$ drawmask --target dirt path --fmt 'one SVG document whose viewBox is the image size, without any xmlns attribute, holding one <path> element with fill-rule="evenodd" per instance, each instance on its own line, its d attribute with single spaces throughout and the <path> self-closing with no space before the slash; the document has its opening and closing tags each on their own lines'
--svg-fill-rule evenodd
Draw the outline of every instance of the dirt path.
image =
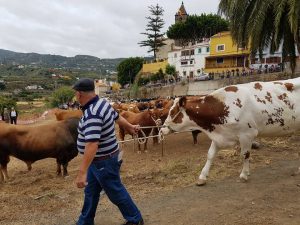
<svg viewBox="0 0 300 225">
<path fill-rule="evenodd" d="M 281 161 L 267 167 L 257 169 L 252 171 L 251 180 L 246 183 L 242 183 L 237 179 L 230 178 L 214 182 L 209 182 L 205 187 L 190 186 L 162 195 L 156 197 L 152 196 L 137 202 L 143 213 L 146 225 L 162 225 L 166 224 L 179 225 L 187 224 L 194 225 L 243 224 L 264 225 L 268 224 L 289 225 L 300 225 L 300 176 L 291 176 L 292 172 L 299 164 L 298 160 L 292 161 Z M 114 225 L 118 224 L 122 221 L 119 213 L 117 209 L 111 207 L 105 210 L 98 210 L 96 220 L 96 224 Z M 112 215 L 116 216 L 114 219 Z"/>
<path fill-rule="evenodd" d="M 300 135 L 282 138 L 263 138 L 258 140 L 261 144 L 261 149 L 251 151 L 251 180 L 247 183 L 239 183 L 238 178 L 242 165 L 240 157 L 233 155 L 233 149 L 226 149 L 219 152 L 216 157 L 210 172 L 209 184 L 203 187 L 193 186 L 206 160 L 207 151 L 211 141 L 203 134 L 198 137 L 199 144 L 193 146 L 191 133 L 182 133 L 177 135 L 171 135 L 166 138 L 164 157 L 161 156 L 161 147 L 152 145 L 150 140 L 148 153 L 137 154 L 133 149 L 133 143 L 128 143 L 124 150 L 124 162 L 121 168 L 122 179 L 127 189 L 142 211 L 147 225 L 181 225 L 185 224 L 198 225 L 222 225 L 226 224 L 231 225 L 265 225 L 269 224 L 280 225 L 300 225 L 300 186 L 300 176 L 289 176 L 299 166 Z M 35 162 L 32 171 L 28 172 L 25 163 L 12 157 L 8 167 L 9 174 L 12 178 L 7 182 L 0 185 L 0 225 L 74 225 L 80 213 L 83 201 L 83 190 L 75 187 L 74 182 L 82 157 L 78 156 L 69 163 L 69 177 L 65 179 L 55 176 L 56 164 L 54 159 L 46 159 Z M 95 225 L 117 225 L 123 222 L 120 213 L 108 200 L 106 196 L 101 201 L 97 212 Z"/>
</svg>

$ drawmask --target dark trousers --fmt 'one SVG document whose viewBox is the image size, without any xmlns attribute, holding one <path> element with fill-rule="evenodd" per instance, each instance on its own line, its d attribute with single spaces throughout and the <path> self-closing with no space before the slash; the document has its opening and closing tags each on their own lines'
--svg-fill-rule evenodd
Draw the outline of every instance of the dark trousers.
<svg viewBox="0 0 300 225">
<path fill-rule="evenodd" d="M 17 117 L 11 117 L 10 120 L 11 124 L 17 124 Z"/>
<path fill-rule="evenodd" d="M 77 223 L 77 225 L 94 225 L 94 219 L 97 207 L 99 200 L 101 190 L 104 189 L 104 190 L 111 202 L 117 206 L 125 219 L 130 222 L 137 223 L 141 220 L 142 217 L 140 212 L 128 193 L 126 189 L 121 182 L 119 170 L 120 170 L 120 162 L 118 162 L 118 155 L 116 155 L 111 158 L 105 160 L 97 161 L 92 162 L 88 170 L 87 179 L 88 184 L 85 188 L 85 194 L 84 203 L 81 214 Z"/>
</svg>

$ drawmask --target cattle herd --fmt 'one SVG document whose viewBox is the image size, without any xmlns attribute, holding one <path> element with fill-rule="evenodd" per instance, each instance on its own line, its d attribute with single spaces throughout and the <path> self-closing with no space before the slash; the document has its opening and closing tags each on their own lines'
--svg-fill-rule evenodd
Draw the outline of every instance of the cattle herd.
<svg viewBox="0 0 300 225">
<path fill-rule="evenodd" d="M 221 88 L 207 95 L 197 96 L 185 96 L 174 99 L 166 99 L 162 98 L 145 102 L 125 103 L 111 102 L 112 107 L 121 115 L 132 124 L 138 124 L 142 127 L 138 137 L 154 135 L 153 144 L 158 143 L 157 136 L 164 135 L 174 132 L 189 131 L 193 134 L 194 143 L 197 143 L 197 135 L 201 132 L 205 133 L 212 141 L 207 157 L 207 161 L 201 172 L 197 184 L 202 186 L 206 182 L 211 165 L 216 154 L 220 149 L 238 144 L 240 145 L 243 164 L 240 179 L 247 180 L 250 174 L 249 165 L 250 149 L 256 137 L 261 136 L 280 136 L 293 134 L 299 132 L 300 126 L 300 78 L 269 82 L 254 82 L 245 84 L 233 85 Z M 46 158 L 55 158 L 57 163 L 57 175 L 61 174 L 62 167 L 64 176 L 68 175 L 67 168 L 68 163 L 78 154 L 76 149 L 77 125 L 82 114 L 81 110 L 56 110 L 55 115 L 57 120 L 45 125 L 13 125 L 0 123 L 0 182 L 8 179 L 7 165 L 10 155 L 25 162 L 30 170 L 33 162 Z M 119 137 L 121 141 L 125 139 L 126 131 L 123 127 L 119 127 Z M 147 151 L 147 138 L 143 150 Z"/>
</svg>

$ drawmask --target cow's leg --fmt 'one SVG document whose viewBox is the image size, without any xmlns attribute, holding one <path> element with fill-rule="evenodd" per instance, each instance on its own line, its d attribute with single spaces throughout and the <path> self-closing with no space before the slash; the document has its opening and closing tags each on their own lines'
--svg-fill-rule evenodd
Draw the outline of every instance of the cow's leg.
<svg viewBox="0 0 300 225">
<path fill-rule="evenodd" d="M 153 128 L 153 132 L 151 132 L 153 136 L 155 136 L 157 137 L 153 137 L 153 145 L 159 144 L 158 143 L 158 137 L 156 135 L 158 135 L 158 129 L 157 128 Z"/>
<path fill-rule="evenodd" d="M 5 165 L 0 165 L 0 182 L 6 181 L 10 179 L 9 178 L 7 170 L 7 164 Z"/>
<path fill-rule="evenodd" d="M 4 176 L 2 171 L 2 167 L 0 164 L 0 183 L 3 183 L 4 181 Z"/>
<path fill-rule="evenodd" d="M 240 138 L 241 156 L 243 160 L 243 167 L 240 176 L 241 179 L 247 181 L 250 174 L 250 170 L 249 166 L 250 160 L 250 152 L 252 144 L 252 140 L 254 140 L 250 137 L 249 139 L 249 136 L 244 136 Z"/>
<path fill-rule="evenodd" d="M 141 146 L 140 145 L 142 144 L 138 143 L 138 152 L 136 153 L 140 154 L 141 152 Z"/>
<path fill-rule="evenodd" d="M 61 168 L 61 164 L 58 159 L 56 160 L 57 166 L 57 175 L 61 175 L 61 171 L 62 173 Z"/>
<path fill-rule="evenodd" d="M 0 182 L 1 180 L 4 181 L 9 179 L 9 178 L 7 170 L 7 166 L 10 160 L 9 156 L 7 155 L 0 155 Z"/>
<path fill-rule="evenodd" d="M 32 166 L 31 167 L 32 163 L 31 161 L 25 161 L 26 164 L 29 172 L 30 170 L 31 172 Z"/>
<path fill-rule="evenodd" d="M 197 130 L 193 130 L 192 133 L 193 139 L 193 143 L 196 144 L 197 144 L 197 137 L 200 132 L 201 134 L 201 131 Z"/>
<path fill-rule="evenodd" d="M 67 169 L 68 165 L 68 162 L 64 163 L 62 163 L 63 169 L 63 175 L 64 177 L 69 176 Z"/>
<path fill-rule="evenodd" d="M 148 137 L 153 133 L 152 130 L 153 129 L 149 130 L 145 130 L 145 132 L 144 130 L 145 136 L 143 136 L 145 139 L 144 148 L 144 152 L 148 152 L 147 147 L 147 143 L 149 138 Z"/>
<path fill-rule="evenodd" d="M 216 144 L 212 141 L 212 142 L 207 155 L 207 160 L 205 165 L 202 170 L 198 180 L 197 185 L 200 186 L 204 185 L 206 183 L 207 177 L 209 173 L 210 168 L 214 158 L 218 150 L 218 148 Z"/>
<path fill-rule="evenodd" d="M 139 140 L 137 141 L 138 145 L 138 154 L 142 153 L 141 152 L 141 143 L 140 145 Z M 139 132 L 138 131 L 138 136 L 136 137 L 143 139 L 144 137 L 143 133 L 144 134 L 145 133 Z M 145 151 L 145 147 L 144 145 L 144 149 Z M 145 146 L 145 143 L 144 144 Z"/>
<path fill-rule="evenodd" d="M 148 138 L 145 140 L 144 147 L 144 152 L 148 152 L 147 148 L 147 144 Z"/>
<path fill-rule="evenodd" d="M 125 130 L 119 126 L 119 137 L 121 141 L 124 141 L 125 137 Z M 121 148 L 124 148 L 125 146 L 125 142 L 122 142 L 121 144 Z"/>
<path fill-rule="evenodd" d="M 260 147 L 260 143 L 256 141 L 253 141 L 252 144 L 251 148 L 254 149 L 259 149 Z"/>
</svg>

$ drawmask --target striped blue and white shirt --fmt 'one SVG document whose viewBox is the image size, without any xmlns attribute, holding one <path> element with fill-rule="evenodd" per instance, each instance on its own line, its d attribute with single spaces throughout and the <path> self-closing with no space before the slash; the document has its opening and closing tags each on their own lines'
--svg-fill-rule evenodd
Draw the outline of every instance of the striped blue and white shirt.
<svg viewBox="0 0 300 225">
<path fill-rule="evenodd" d="M 96 154 L 96 158 L 97 157 L 108 154 L 115 151 L 119 149 L 119 146 L 116 138 L 115 131 L 114 121 L 118 119 L 119 117 L 118 113 L 115 111 L 107 101 L 103 99 L 99 99 L 97 95 L 94 98 L 90 100 L 87 104 L 82 107 L 83 115 L 79 123 L 78 130 L 77 146 L 79 153 L 84 154 L 85 146 L 85 142 L 99 142 L 98 149 Z"/>
</svg>

